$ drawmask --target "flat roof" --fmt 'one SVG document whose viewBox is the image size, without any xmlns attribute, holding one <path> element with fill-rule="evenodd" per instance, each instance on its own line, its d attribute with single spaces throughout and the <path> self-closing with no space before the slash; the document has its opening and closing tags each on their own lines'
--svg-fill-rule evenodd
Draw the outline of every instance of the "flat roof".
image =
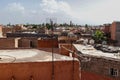
<svg viewBox="0 0 120 80">
<path fill-rule="evenodd" d="M 52 61 L 52 53 L 50 52 L 48 52 L 36 49 L 15 49 L 11 50 L 0 50 L 0 63 L 10 63 L 14 62 L 12 63 L 26 62 L 43 62 L 48 61 L 46 62 L 51 61 Z M 70 61 L 74 59 L 71 57 L 65 56 L 58 54 L 54 53 L 54 61 Z M 77 60 L 76 58 L 75 60 Z"/>
<path fill-rule="evenodd" d="M 77 51 L 82 53 L 80 54 L 91 56 L 99 57 L 107 59 L 118 60 L 120 60 L 120 53 L 111 53 L 103 52 L 99 50 L 97 50 L 91 45 L 87 45 L 87 46 L 80 44 L 73 44 L 73 45 L 77 50 Z"/>
</svg>

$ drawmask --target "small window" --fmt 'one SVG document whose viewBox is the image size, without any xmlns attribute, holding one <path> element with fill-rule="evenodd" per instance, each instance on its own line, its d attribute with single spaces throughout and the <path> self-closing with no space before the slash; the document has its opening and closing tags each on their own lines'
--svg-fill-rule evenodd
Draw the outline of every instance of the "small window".
<svg viewBox="0 0 120 80">
<path fill-rule="evenodd" d="M 118 69 L 110 68 L 110 75 L 113 76 L 118 76 Z"/>
</svg>

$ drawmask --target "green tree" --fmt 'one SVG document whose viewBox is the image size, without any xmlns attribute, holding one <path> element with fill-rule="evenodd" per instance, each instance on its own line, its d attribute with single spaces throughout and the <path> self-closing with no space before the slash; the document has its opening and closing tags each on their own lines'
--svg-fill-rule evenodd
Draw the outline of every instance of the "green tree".
<svg viewBox="0 0 120 80">
<path fill-rule="evenodd" d="M 96 30 L 96 31 L 93 37 L 96 43 L 101 43 L 101 42 L 106 40 L 106 37 L 105 37 L 103 32 L 99 30 Z"/>
<path fill-rule="evenodd" d="M 37 25 L 33 24 L 32 26 L 34 27 L 31 28 L 36 29 L 37 29 Z"/>
</svg>

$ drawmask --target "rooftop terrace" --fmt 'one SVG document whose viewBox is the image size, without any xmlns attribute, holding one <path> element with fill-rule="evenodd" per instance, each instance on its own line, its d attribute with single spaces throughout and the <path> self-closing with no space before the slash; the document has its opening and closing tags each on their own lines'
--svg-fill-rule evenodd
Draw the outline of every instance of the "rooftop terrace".
<svg viewBox="0 0 120 80">
<path fill-rule="evenodd" d="M 89 45 L 84 46 L 86 45 L 77 44 L 73 44 L 76 49 L 77 49 L 78 53 L 88 56 L 102 57 L 102 58 L 114 60 L 120 60 L 120 53 L 113 53 L 105 52 L 98 50 L 96 50 L 93 46 Z"/>
<path fill-rule="evenodd" d="M 0 63 L 11 63 L 11 62 L 15 63 L 24 62 L 44 62 L 47 61 L 45 62 L 52 61 L 52 53 L 51 52 L 41 51 L 43 50 L 31 49 L 14 49 L 12 50 L 0 50 Z M 54 61 L 69 61 L 74 59 L 71 57 L 65 56 L 58 54 L 54 53 Z"/>
</svg>

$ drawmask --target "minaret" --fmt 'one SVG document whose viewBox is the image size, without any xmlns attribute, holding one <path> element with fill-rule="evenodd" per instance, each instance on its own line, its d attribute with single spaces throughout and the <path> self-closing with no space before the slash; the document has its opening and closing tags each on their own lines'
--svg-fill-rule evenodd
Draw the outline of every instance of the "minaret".
<svg viewBox="0 0 120 80">
<path fill-rule="evenodd" d="M 70 21 L 70 27 L 72 27 L 73 23 L 72 25 L 72 21 Z"/>
</svg>

